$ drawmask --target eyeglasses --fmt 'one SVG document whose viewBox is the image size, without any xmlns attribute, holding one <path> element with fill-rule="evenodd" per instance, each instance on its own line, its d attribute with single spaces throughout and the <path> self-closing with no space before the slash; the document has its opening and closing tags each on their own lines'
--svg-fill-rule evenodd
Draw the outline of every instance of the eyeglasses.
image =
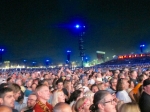
<svg viewBox="0 0 150 112">
<path fill-rule="evenodd" d="M 105 103 L 109 103 L 113 104 L 115 101 L 115 99 L 112 99 L 112 100 L 104 102 Z"/>
</svg>

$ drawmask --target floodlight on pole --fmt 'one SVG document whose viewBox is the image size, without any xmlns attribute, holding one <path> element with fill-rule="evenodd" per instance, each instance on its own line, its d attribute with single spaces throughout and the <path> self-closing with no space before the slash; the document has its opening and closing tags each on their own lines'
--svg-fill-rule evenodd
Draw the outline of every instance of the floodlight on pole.
<svg viewBox="0 0 150 112">
<path fill-rule="evenodd" d="M 50 60 L 47 59 L 45 63 L 46 65 L 46 69 L 49 65 Z"/>
<path fill-rule="evenodd" d="M 0 48 L 0 63 L 2 63 L 2 56 L 4 52 L 4 49 L 2 48 Z"/>
<path fill-rule="evenodd" d="M 49 60 L 46 60 L 46 62 L 49 62 Z"/>
<path fill-rule="evenodd" d="M 69 50 L 67 50 L 67 53 L 71 53 L 71 51 Z"/>
<path fill-rule="evenodd" d="M 85 57 L 86 63 L 88 62 L 88 57 Z"/>
<path fill-rule="evenodd" d="M 144 43 L 143 45 L 140 45 L 140 48 L 142 54 L 143 52 L 143 48 L 145 47 Z"/>
<path fill-rule="evenodd" d="M 36 62 L 34 61 L 33 60 L 32 65 L 35 66 Z"/>
<path fill-rule="evenodd" d="M 69 50 L 67 50 L 67 59 L 66 64 L 70 64 L 70 59 L 71 51 Z"/>
<path fill-rule="evenodd" d="M 79 47 L 80 55 L 82 62 L 82 69 L 83 67 L 83 63 L 85 54 L 84 53 L 84 49 L 85 51 L 84 47 L 83 42 L 84 44 L 83 37 L 84 33 L 85 35 L 84 29 L 85 31 L 85 25 L 81 24 L 83 25 L 76 24 L 75 27 L 78 31 L 79 35 Z"/>
<path fill-rule="evenodd" d="M 27 60 L 24 59 L 23 61 L 24 63 L 25 68 L 26 68 L 26 64 Z"/>
</svg>

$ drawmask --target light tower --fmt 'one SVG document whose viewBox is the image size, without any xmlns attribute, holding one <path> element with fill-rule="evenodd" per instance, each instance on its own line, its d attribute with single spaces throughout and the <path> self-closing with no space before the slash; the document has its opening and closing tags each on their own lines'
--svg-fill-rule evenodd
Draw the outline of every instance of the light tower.
<svg viewBox="0 0 150 112">
<path fill-rule="evenodd" d="M 75 27 L 79 32 L 79 40 L 78 38 L 79 42 L 79 47 L 80 55 L 82 62 L 82 69 L 83 67 L 84 58 L 85 54 L 84 51 L 85 49 L 83 44 L 84 42 L 83 37 L 85 33 L 84 29 L 85 31 L 85 26 L 83 25 L 76 24 Z"/>
<path fill-rule="evenodd" d="M 2 58 L 3 52 L 4 54 L 4 49 L 2 48 L 0 48 L 0 63 L 2 63 L 3 59 Z"/>
<path fill-rule="evenodd" d="M 142 54 L 143 52 L 143 48 L 145 47 L 144 43 L 143 45 L 140 45 L 140 50 Z"/>
<path fill-rule="evenodd" d="M 48 68 L 50 60 L 47 59 L 45 62 L 46 66 L 46 68 Z"/>
<path fill-rule="evenodd" d="M 26 62 L 28 61 L 25 59 L 23 61 L 25 68 L 27 68 Z"/>
<path fill-rule="evenodd" d="M 70 60 L 71 52 L 70 50 L 67 50 L 67 57 L 66 64 L 70 64 Z"/>
</svg>

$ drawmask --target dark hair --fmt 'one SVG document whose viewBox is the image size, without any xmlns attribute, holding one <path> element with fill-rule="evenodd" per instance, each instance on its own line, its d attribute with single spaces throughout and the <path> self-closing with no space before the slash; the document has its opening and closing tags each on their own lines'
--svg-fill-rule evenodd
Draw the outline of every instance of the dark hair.
<svg viewBox="0 0 150 112">
<path fill-rule="evenodd" d="M 130 76 L 131 75 L 137 70 L 131 70 L 130 72 Z"/>
<path fill-rule="evenodd" d="M 39 83 L 39 85 L 43 85 L 45 81 L 47 81 L 45 78 L 44 80 L 40 80 Z"/>
<path fill-rule="evenodd" d="M 7 77 L 7 82 L 11 80 L 12 78 L 10 76 L 8 79 Z"/>
<path fill-rule="evenodd" d="M 92 90 L 92 88 L 96 86 L 98 89 L 99 89 L 97 85 L 95 84 L 93 84 L 90 89 Z"/>
<path fill-rule="evenodd" d="M 17 102 L 22 102 L 24 98 L 24 94 L 21 90 L 21 93 L 17 100 Z"/>
<path fill-rule="evenodd" d="M 58 85 L 58 83 L 63 83 L 63 80 L 61 78 L 56 81 L 56 85 Z"/>
<path fill-rule="evenodd" d="M 107 92 L 109 91 L 103 90 L 99 90 L 99 91 L 95 93 L 93 103 L 90 107 L 90 110 L 93 112 L 97 111 L 98 109 L 98 105 L 100 102 L 100 101 L 104 100 L 105 96 L 111 93 Z"/>
<path fill-rule="evenodd" d="M 89 80 L 93 77 L 93 73 L 92 75 L 89 75 Z"/>
<path fill-rule="evenodd" d="M 81 90 L 75 90 L 71 95 L 69 100 L 70 104 L 72 101 L 76 101 L 78 97 L 79 97 L 82 92 Z"/>
<path fill-rule="evenodd" d="M 44 74 L 43 78 L 44 77 L 45 78 L 48 74 Z"/>
<path fill-rule="evenodd" d="M 142 82 L 144 78 L 145 77 L 143 76 L 147 74 L 143 74 L 138 77 L 138 82 Z"/>
<path fill-rule="evenodd" d="M 3 98 L 7 92 L 12 92 L 14 91 L 10 88 L 7 87 L 5 88 L 0 89 L 0 98 Z"/>
<path fill-rule="evenodd" d="M 0 84 L 0 89 L 6 88 L 8 85 L 8 83 L 4 83 Z"/>
</svg>

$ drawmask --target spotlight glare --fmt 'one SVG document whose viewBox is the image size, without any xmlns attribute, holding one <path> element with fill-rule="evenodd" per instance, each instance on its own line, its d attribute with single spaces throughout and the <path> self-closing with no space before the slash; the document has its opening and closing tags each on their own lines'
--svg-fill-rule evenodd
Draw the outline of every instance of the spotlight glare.
<svg viewBox="0 0 150 112">
<path fill-rule="evenodd" d="M 68 50 L 67 49 L 67 53 L 70 53 L 72 51 Z"/>
<path fill-rule="evenodd" d="M 76 27 L 77 29 L 81 26 L 77 24 L 75 27 Z"/>
</svg>

